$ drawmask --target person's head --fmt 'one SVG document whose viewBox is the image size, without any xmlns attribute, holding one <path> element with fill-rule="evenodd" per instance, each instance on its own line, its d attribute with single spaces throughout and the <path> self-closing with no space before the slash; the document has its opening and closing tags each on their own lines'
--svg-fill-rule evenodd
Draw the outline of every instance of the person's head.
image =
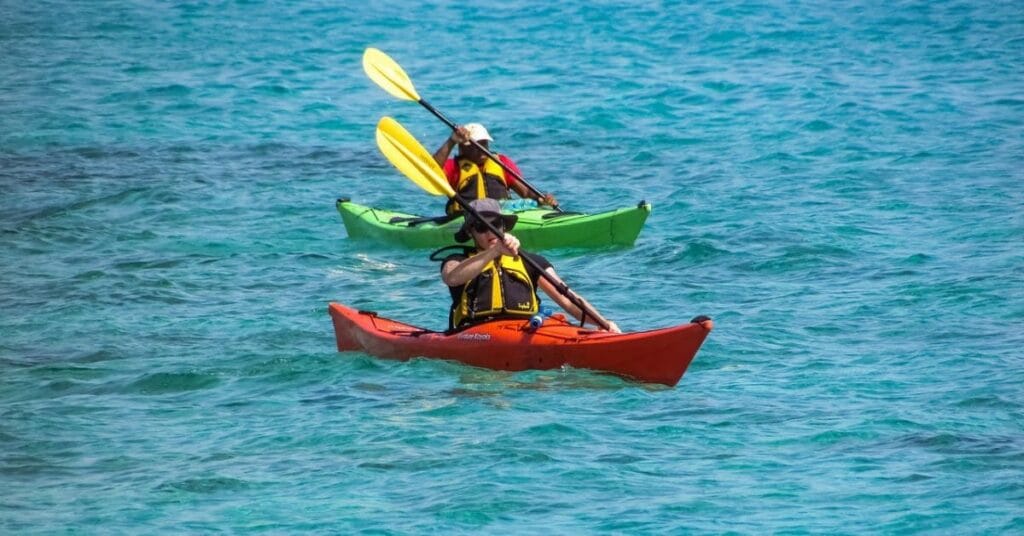
<svg viewBox="0 0 1024 536">
<path fill-rule="evenodd" d="M 489 133 L 483 125 L 479 123 L 469 123 L 464 126 L 469 133 L 471 139 L 477 142 L 486 149 L 489 149 L 489 142 L 493 140 Z M 486 154 L 478 149 L 473 143 L 468 142 L 460 144 L 459 151 L 460 156 L 475 162 L 480 163 L 486 158 Z"/>
<path fill-rule="evenodd" d="M 495 199 L 484 198 L 471 201 L 468 205 L 477 212 L 482 219 L 486 220 L 503 232 L 511 230 L 516 224 L 518 216 L 502 214 L 500 205 Z M 493 234 L 484 223 L 467 213 L 463 224 L 455 236 L 456 242 L 463 242 L 473 239 L 477 246 L 485 246 Z"/>
</svg>

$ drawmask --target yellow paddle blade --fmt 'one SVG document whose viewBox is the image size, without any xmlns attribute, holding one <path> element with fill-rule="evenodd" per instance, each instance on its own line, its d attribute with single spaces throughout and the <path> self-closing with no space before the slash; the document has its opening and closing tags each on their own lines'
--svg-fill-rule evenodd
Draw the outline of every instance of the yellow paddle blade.
<svg viewBox="0 0 1024 536">
<path fill-rule="evenodd" d="M 433 195 L 443 195 L 450 198 L 456 194 L 448 182 L 444 172 L 431 155 L 403 126 L 391 117 L 383 117 L 378 123 L 376 133 L 376 140 L 379 148 L 386 158 L 403 174 L 427 192 Z"/>
<path fill-rule="evenodd" d="M 383 89 L 395 97 L 408 100 L 419 101 L 420 97 L 416 91 L 412 82 L 402 68 L 390 56 L 375 48 L 367 48 L 364 53 L 363 60 L 363 67 L 368 77 Z"/>
</svg>

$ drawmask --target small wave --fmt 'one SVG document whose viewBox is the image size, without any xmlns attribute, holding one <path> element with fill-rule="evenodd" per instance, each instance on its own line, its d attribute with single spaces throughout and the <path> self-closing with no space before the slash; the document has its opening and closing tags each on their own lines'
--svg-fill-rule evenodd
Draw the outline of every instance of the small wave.
<svg viewBox="0 0 1024 536">
<path fill-rule="evenodd" d="M 252 484 L 244 480 L 227 477 L 211 477 L 207 478 L 193 478 L 161 484 L 157 489 L 164 491 L 181 491 L 190 493 L 205 494 L 212 494 L 222 492 L 230 492 L 241 491 L 250 488 Z"/>
<path fill-rule="evenodd" d="M 128 391 L 149 395 L 156 395 L 171 394 L 209 389 L 221 383 L 220 379 L 209 374 L 190 372 L 185 373 L 156 373 L 147 375 L 134 382 L 128 387 Z"/>
<path fill-rule="evenodd" d="M 820 132 L 835 129 L 834 125 L 826 121 L 820 120 L 814 120 L 803 125 L 803 129 L 808 131 L 815 132 Z"/>
<path fill-rule="evenodd" d="M 715 32 L 707 36 L 707 41 L 714 43 L 728 43 L 749 37 L 748 33 L 736 31 L 718 31 L 720 32 Z"/>
<path fill-rule="evenodd" d="M 1024 99 L 1010 98 L 1003 98 L 990 102 L 989 104 L 994 106 L 1016 108 L 1014 109 L 1024 108 Z"/>
<path fill-rule="evenodd" d="M 147 89 L 145 92 L 147 96 L 168 97 L 180 97 L 189 95 L 193 90 L 187 86 L 179 84 L 172 84 L 170 85 L 160 86 Z"/>
</svg>

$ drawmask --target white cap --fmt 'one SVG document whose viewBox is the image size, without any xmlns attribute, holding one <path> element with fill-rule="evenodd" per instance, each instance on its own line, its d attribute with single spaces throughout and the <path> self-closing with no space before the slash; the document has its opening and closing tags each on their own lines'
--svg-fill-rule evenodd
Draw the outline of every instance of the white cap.
<svg viewBox="0 0 1024 536">
<path fill-rule="evenodd" d="M 477 142 L 484 141 L 493 141 L 493 139 L 483 125 L 478 123 L 470 123 L 463 126 L 468 130 L 468 131 L 472 140 Z"/>
</svg>

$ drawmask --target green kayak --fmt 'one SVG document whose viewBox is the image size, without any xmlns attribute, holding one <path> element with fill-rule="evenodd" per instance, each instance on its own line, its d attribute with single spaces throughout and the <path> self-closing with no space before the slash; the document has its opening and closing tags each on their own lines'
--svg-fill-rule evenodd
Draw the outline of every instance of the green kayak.
<svg viewBox="0 0 1024 536">
<path fill-rule="evenodd" d="M 548 207 L 506 208 L 507 212 L 518 215 L 518 221 L 513 231 L 524 249 L 534 250 L 569 247 L 597 247 L 613 245 L 633 245 L 652 208 L 649 203 L 642 201 L 635 206 L 590 215 L 573 212 L 559 212 Z M 462 217 L 451 220 L 442 217 L 432 218 L 359 205 L 341 197 L 336 204 L 350 238 L 376 240 L 412 248 L 437 248 L 456 243 L 453 236 L 462 224 Z"/>
</svg>

